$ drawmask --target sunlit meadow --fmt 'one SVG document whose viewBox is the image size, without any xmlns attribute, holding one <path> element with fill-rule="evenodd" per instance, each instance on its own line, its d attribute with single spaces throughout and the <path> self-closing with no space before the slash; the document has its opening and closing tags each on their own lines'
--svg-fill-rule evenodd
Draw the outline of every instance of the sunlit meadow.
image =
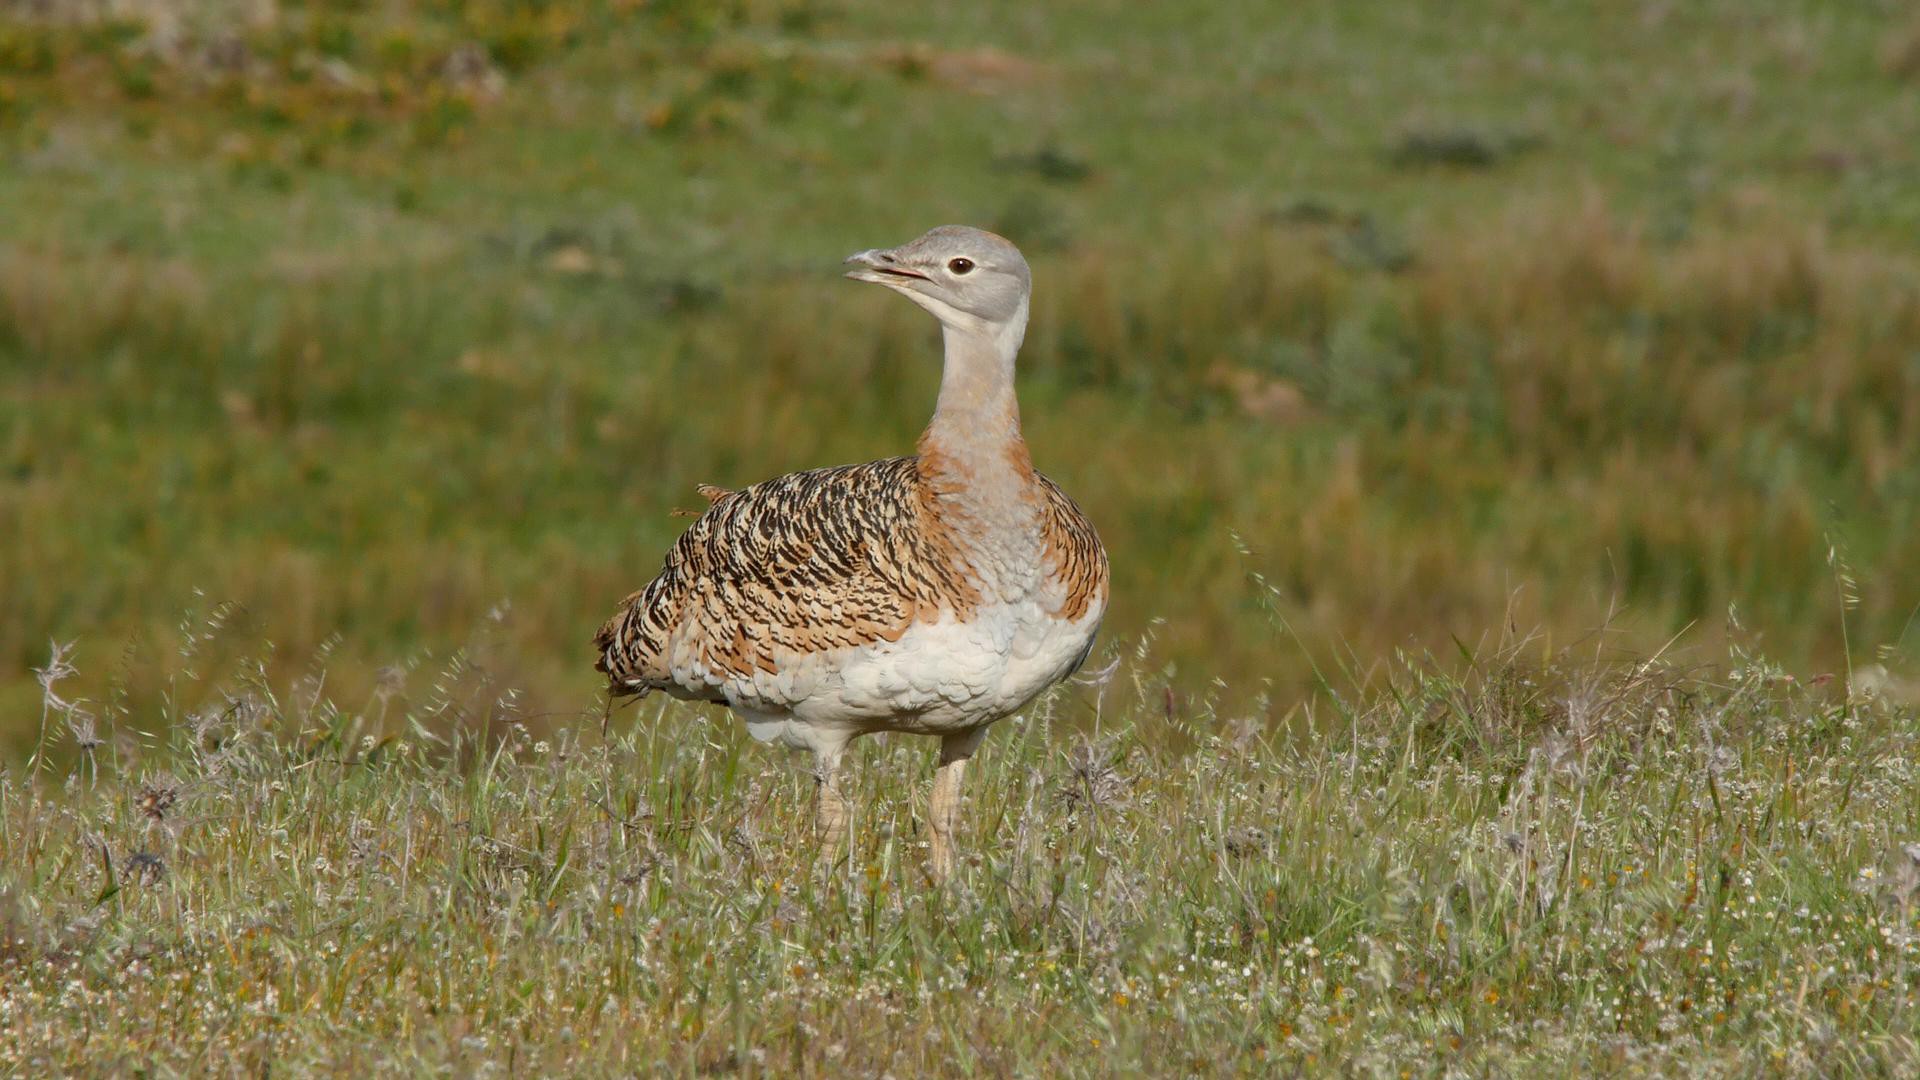
<svg viewBox="0 0 1920 1080">
<path fill-rule="evenodd" d="M 808 771 L 752 745 L 720 714 L 673 705 L 535 734 L 517 719 L 514 698 L 475 656 L 430 673 L 418 708 L 392 709 L 405 678 L 351 709 L 325 696 L 323 668 L 277 685 L 254 659 L 214 673 L 189 641 L 175 675 L 192 709 L 151 718 L 165 737 L 105 725 L 63 697 L 64 662 L 47 667 L 46 757 L 0 778 L 0 1065 L 14 1074 L 721 1073 L 799 1075 L 1291 1073 L 1327 1065 L 1362 1074 L 1907 1075 L 1916 1066 L 1912 997 L 1920 987 L 1920 799 L 1914 781 L 1917 716 L 1863 687 L 1806 685 L 1761 659 L 1736 653 L 1724 678 L 1704 679 L 1657 660 L 1620 665 L 1519 640 L 1477 654 L 1456 678 L 1404 660 L 1361 701 L 1330 697 L 1282 732 L 1259 713 L 1166 695 L 1140 655 L 1120 655 L 996 730 L 971 781 L 962 870 L 944 891 L 927 881 L 923 804 L 932 761 L 920 739 L 867 739 L 853 771 L 858 839 L 843 873 L 812 863 Z"/>
<path fill-rule="evenodd" d="M 837 277 L 842 255 L 956 219 L 1000 228 L 1032 255 L 1040 288 L 1020 377 L 1035 460 L 1081 502 L 1113 551 L 1117 590 L 1108 633 L 1132 641 L 1154 624 L 1170 680 L 1291 704 L 1315 686 L 1310 660 L 1350 650 L 1367 670 L 1398 646 L 1443 651 L 1510 621 L 1570 644 L 1605 622 L 1643 653 L 1674 636 L 1717 654 L 1729 604 L 1782 660 L 1818 674 L 1876 662 L 1914 678 L 1920 555 L 1920 119 L 1909 12 L 1823 5 L 1652 4 L 1628 19 L 1480 6 L 1222 4 L 1167 14 L 1130 5 L 992 14 L 993 5 L 523 3 L 495 0 L 329 5 L 171 0 L 73 5 L 0 2 L 0 551 L 8 614 L 0 623 L 0 741 L 22 754 L 47 642 L 79 640 L 92 696 L 114 670 L 143 702 L 159 693 L 159 642 L 199 596 L 232 603 L 289 658 L 332 642 L 334 682 L 360 695 L 396 660 L 444 657 L 503 603 L 516 680 L 541 713 L 574 710 L 592 690 L 584 642 L 617 599 L 650 576 L 701 482 L 735 486 L 794 469 L 904 453 L 931 410 L 939 341 L 922 312 Z M 1843 645 L 1828 554 L 1838 548 L 1862 583 Z"/>
<path fill-rule="evenodd" d="M 1165 1074 L 1910 1074 L 1916 1067 L 1920 537 L 1920 22 L 1903 3 L 1359 4 L 1058 5 L 534 0 L 0 0 L 0 1074 L 436 1073 Z M 653 702 L 605 715 L 585 643 L 602 616 L 654 570 L 696 488 L 906 451 L 932 405 L 938 340 L 920 311 L 837 280 L 839 257 L 948 220 L 995 227 L 1023 245 L 1038 283 L 1020 390 L 1035 460 L 1079 500 L 1113 552 L 1116 603 L 1089 671 L 993 732 L 969 782 L 965 871 L 948 891 L 926 882 L 921 818 L 932 752 L 911 738 L 860 744 L 855 862 L 839 877 L 812 865 L 807 775 L 712 712 Z"/>
</svg>

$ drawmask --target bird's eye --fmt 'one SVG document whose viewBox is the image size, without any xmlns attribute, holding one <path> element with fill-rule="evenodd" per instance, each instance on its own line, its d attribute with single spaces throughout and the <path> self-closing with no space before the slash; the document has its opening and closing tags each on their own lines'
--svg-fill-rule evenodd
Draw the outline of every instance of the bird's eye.
<svg viewBox="0 0 1920 1080">
<path fill-rule="evenodd" d="M 974 263 L 970 260 L 963 257 L 952 259 L 948 264 L 948 268 L 954 275 L 964 275 L 970 273 L 974 268 Z"/>
</svg>

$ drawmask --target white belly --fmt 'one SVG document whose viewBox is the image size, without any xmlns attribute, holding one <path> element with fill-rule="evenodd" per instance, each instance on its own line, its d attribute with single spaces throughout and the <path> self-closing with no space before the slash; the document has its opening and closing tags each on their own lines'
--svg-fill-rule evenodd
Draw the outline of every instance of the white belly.
<svg viewBox="0 0 1920 1080">
<path fill-rule="evenodd" d="M 940 735 L 982 726 L 1015 712 L 1049 686 L 1065 677 L 1084 655 L 1098 628 L 1104 605 L 1094 606 L 1072 623 L 1049 615 L 1034 601 L 983 607 L 964 623 L 948 618 L 911 627 L 896 642 L 879 642 L 817 659 L 818 666 L 800 679 L 782 679 L 785 686 L 806 691 L 778 704 L 750 691 L 732 699 L 755 737 L 810 748 L 826 729 L 851 734 L 884 730 Z"/>
</svg>

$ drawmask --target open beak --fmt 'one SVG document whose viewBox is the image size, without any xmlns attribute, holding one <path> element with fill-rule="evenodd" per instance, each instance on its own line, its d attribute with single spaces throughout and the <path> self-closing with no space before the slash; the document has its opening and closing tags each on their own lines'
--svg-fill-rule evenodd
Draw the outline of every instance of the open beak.
<svg viewBox="0 0 1920 1080">
<path fill-rule="evenodd" d="M 844 276 L 854 280 L 877 283 L 897 287 L 910 280 L 930 280 L 926 275 L 900 263 L 891 249 L 871 249 L 850 255 L 844 262 L 850 268 Z"/>
</svg>

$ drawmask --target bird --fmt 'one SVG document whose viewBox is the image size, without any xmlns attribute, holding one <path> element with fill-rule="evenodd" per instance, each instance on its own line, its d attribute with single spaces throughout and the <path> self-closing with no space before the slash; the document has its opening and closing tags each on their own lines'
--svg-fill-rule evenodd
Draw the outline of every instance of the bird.
<svg viewBox="0 0 1920 1080">
<path fill-rule="evenodd" d="M 702 485 L 708 506 L 672 546 L 654 580 L 627 597 L 594 639 L 612 699 L 662 691 L 675 698 L 727 705 L 756 739 L 812 753 L 818 849 L 833 867 L 845 855 L 852 821 L 840 768 L 849 743 L 865 734 L 899 731 L 940 739 L 928 816 L 930 877 L 941 882 L 953 875 L 964 772 L 990 725 L 1015 713 L 1085 663 L 1107 609 L 1110 591 L 1109 559 L 1094 527 L 1073 500 L 1034 467 L 1021 427 L 1014 372 L 1030 314 L 1031 268 L 1013 242 L 983 229 L 947 224 L 895 248 L 862 250 L 846 258 L 846 278 L 889 288 L 931 313 L 941 326 L 944 356 L 936 406 L 913 455 L 797 472 L 735 490 Z"/>
</svg>

